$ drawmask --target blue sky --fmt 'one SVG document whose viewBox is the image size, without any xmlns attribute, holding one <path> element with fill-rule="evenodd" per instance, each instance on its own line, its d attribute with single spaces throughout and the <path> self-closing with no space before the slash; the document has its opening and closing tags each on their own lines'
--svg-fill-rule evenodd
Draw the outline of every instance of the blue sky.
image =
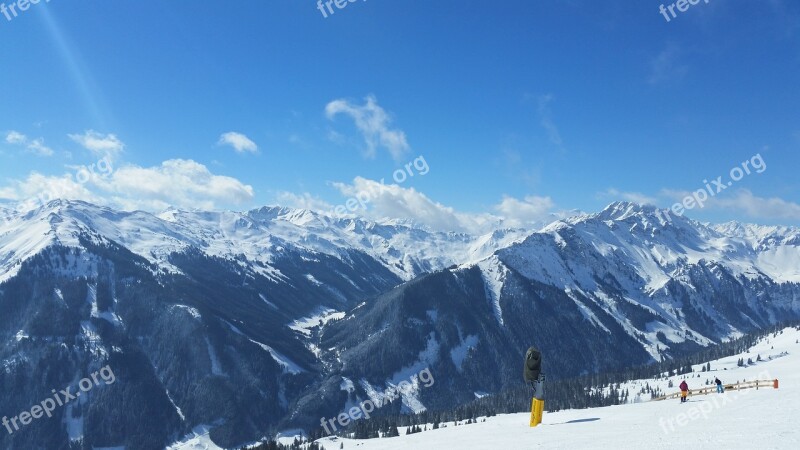
<svg viewBox="0 0 800 450">
<path fill-rule="evenodd" d="M 518 225 L 566 210 L 596 211 L 615 200 L 635 200 L 668 207 L 721 175 L 727 181 L 731 169 L 759 154 L 767 169 L 749 174 L 686 215 L 702 220 L 799 225 L 800 213 L 800 3 L 789 0 L 703 0 L 667 21 L 659 11 L 660 1 L 377 1 L 357 1 L 324 17 L 313 0 L 197 2 L 43 0 L 9 19 L 0 14 L 0 87 L 0 197 L 20 201 L 42 196 L 80 198 L 121 208 L 158 210 L 168 206 L 243 209 L 271 203 L 329 209 L 365 191 L 372 199 L 361 215 L 412 218 L 435 227 L 473 229 L 496 215 Z M 398 184 L 391 180 L 394 172 L 421 155 L 428 170 Z"/>
</svg>

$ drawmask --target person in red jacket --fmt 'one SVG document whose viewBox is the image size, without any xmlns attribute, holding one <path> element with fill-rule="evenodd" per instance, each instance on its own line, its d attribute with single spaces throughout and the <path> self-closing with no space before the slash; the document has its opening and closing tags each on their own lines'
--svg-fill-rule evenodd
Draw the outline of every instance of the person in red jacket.
<svg viewBox="0 0 800 450">
<path fill-rule="evenodd" d="M 681 403 L 683 403 L 687 401 L 688 391 L 689 389 L 686 380 L 683 380 L 679 386 L 679 387 L 681 391 Z"/>
</svg>

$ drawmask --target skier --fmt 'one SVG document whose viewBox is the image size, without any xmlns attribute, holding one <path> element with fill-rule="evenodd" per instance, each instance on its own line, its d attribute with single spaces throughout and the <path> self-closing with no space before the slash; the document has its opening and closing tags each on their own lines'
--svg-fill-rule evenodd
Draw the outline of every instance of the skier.
<svg viewBox="0 0 800 450">
<path fill-rule="evenodd" d="M 688 391 L 689 390 L 688 385 L 685 379 L 684 379 L 679 386 L 679 387 L 681 391 L 681 403 L 685 403 L 687 401 Z"/>
<path fill-rule="evenodd" d="M 717 390 L 717 393 L 724 393 L 724 388 L 722 383 L 720 379 L 719 381 L 719 378 L 715 377 L 715 382 Z"/>
</svg>

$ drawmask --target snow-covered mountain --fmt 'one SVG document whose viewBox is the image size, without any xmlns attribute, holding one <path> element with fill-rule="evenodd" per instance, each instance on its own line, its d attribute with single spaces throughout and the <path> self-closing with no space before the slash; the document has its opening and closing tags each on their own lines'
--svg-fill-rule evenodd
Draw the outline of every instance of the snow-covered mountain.
<svg viewBox="0 0 800 450">
<path fill-rule="evenodd" d="M 800 317 L 800 246 L 798 229 L 737 224 L 709 225 L 678 217 L 666 222 L 655 208 L 616 202 L 598 214 L 580 214 L 536 230 L 500 229 L 482 236 L 432 231 L 407 222 L 336 218 L 308 210 L 268 207 L 245 212 L 166 211 L 160 214 L 118 211 L 81 202 L 59 200 L 22 214 L 7 210 L 11 219 L 0 224 L 0 360 L 0 388 L 15 394 L 0 398 L 0 413 L 14 414 L 52 389 L 68 385 L 102 364 L 112 364 L 120 382 L 96 393 L 79 407 L 1 441 L 16 448 L 58 447 L 78 438 L 95 447 L 159 448 L 194 429 L 206 429 L 213 440 L 229 447 L 254 440 L 269 432 L 293 426 L 310 427 L 423 368 L 430 368 L 438 382 L 428 390 L 411 392 L 396 412 L 447 408 L 519 383 L 519 357 L 531 343 L 561 357 L 547 368 L 553 378 L 621 368 L 683 353 L 777 322 Z M 140 434 L 121 432 L 134 424 Z"/>
<path fill-rule="evenodd" d="M 770 325 L 800 318 L 800 287 L 794 274 L 800 266 L 800 252 L 794 228 L 771 229 L 748 225 L 732 233 L 680 217 L 666 220 L 655 208 L 626 203 L 614 203 L 601 212 L 573 217 L 550 225 L 476 263 L 468 263 L 426 275 L 391 290 L 322 330 L 320 348 L 335 348 L 335 353 L 320 355 L 332 369 L 328 381 L 320 384 L 322 396 L 342 397 L 337 387 L 342 379 L 359 380 L 354 393 L 345 395 L 348 405 L 370 397 L 370 391 L 389 386 L 394 378 L 408 368 L 423 365 L 450 382 L 430 388 L 407 401 L 428 408 L 442 408 L 449 402 L 465 402 L 479 394 L 504 391 L 519 383 L 518 363 L 528 345 L 536 344 L 542 351 L 560 356 L 548 363 L 547 373 L 558 378 L 620 369 L 627 366 L 684 354 Z M 772 255 L 780 255 L 782 271 Z M 402 342 L 402 348 L 386 350 Z"/>
<path fill-rule="evenodd" d="M 732 223 L 716 226 L 707 226 L 683 217 L 668 218 L 653 207 L 626 203 L 614 203 L 598 214 L 584 215 L 553 223 L 516 245 L 503 249 L 480 266 L 493 291 L 502 291 L 502 273 L 510 268 L 527 278 L 563 290 L 577 303 L 590 323 L 602 327 L 586 306 L 587 300 L 609 313 L 657 359 L 660 348 L 688 340 L 704 345 L 721 338 L 737 337 L 743 329 L 780 321 L 787 312 L 800 314 L 800 230 L 788 227 L 767 227 Z M 632 305 L 642 312 L 631 314 Z M 728 307 L 738 310 L 729 315 Z"/>
<path fill-rule="evenodd" d="M 57 412 L 59 421 L 67 414 L 87 427 L 70 427 L 69 440 L 83 439 L 97 447 L 161 448 L 170 438 L 205 424 L 216 441 L 233 445 L 262 436 L 286 416 L 291 404 L 311 387 L 324 366 L 318 358 L 322 350 L 313 344 L 314 328 L 421 273 L 481 258 L 527 232 L 520 230 L 500 230 L 486 236 L 434 232 L 400 223 L 376 223 L 355 218 L 336 219 L 310 211 L 268 207 L 243 213 L 167 211 L 159 215 L 137 212 L 123 212 L 81 202 L 58 200 L 23 214 L 12 213 L 0 226 L 0 314 L 0 362 L 0 387 L 17 394 L 0 398 L 0 412 L 14 412 L 45 392 L 80 378 L 90 369 L 110 362 L 119 368 L 124 390 L 103 396 L 89 407 L 111 414 L 105 419 L 75 410 Z M 64 433 L 37 428 L 0 439 L 0 447 L 7 447 L 9 438 L 15 448 L 64 447 Z M 131 409 L 124 404 L 136 404 L 145 416 L 116 416 L 110 412 Z M 125 423 L 133 424 L 145 434 L 124 434 Z M 47 369 L 49 377 L 17 377 Z M 115 424 L 99 431 L 93 426 L 99 420 Z"/>
<path fill-rule="evenodd" d="M 40 208 L 21 214 L 8 210 L 6 223 L 0 222 L 0 282 L 11 278 L 21 262 L 53 244 L 79 247 L 77 236 L 84 234 L 99 242 L 113 241 L 168 272 L 177 270 L 168 261 L 170 255 L 192 248 L 210 256 L 225 258 L 243 258 L 261 273 L 271 277 L 281 277 L 269 264 L 287 247 L 340 258 L 351 250 L 360 251 L 374 258 L 399 277 L 408 280 L 416 276 L 453 265 L 482 259 L 508 244 L 525 237 L 531 230 L 501 229 L 482 236 L 451 232 L 438 232 L 392 220 L 374 222 L 356 218 L 337 218 L 308 210 L 277 207 L 267 207 L 245 212 L 219 212 L 168 210 L 157 215 L 141 212 L 123 212 L 78 201 L 55 200 Z"/>
</svg>

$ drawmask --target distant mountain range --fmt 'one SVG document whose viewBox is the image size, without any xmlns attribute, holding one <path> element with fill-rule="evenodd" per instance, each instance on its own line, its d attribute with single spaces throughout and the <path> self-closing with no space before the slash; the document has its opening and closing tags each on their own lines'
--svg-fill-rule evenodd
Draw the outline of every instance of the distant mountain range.
<svg viewBox="0 0 800 450">
<path fill-rule="evenodd" d="M 211 429 L 211 438 L 222 446 L 235 446 L 281 429 L 318 427 L 320 422 L 365 399 L 377 400 L 382 390 L 427 367 L 437 382 L 428 388 L 416 386 L 382 411 L 391 412 L 449 408 L 521 383 L 521 356 L 532 343 L 543 349 L 548 376 L 561 377 L 615 369 L 681 354 L 775 323 L 800 318 L 800 229 L 730 223 L 713 226 L 674 216 L 668 221 L 652 207 L 616 202 L 598 214 L 580 214 L 536 229 L 499 229 L 483 236 L 438 232 L 407 222 L 336 218 L 308 210 L 268 207 L 242 213 L 169 210 L 159 214 L 123 212 L 81 202 L 58 200 L 22 215 L 8 211 L 12 220 L 0 225 L 0 361 L 1 415 L 12 416 L 108 363 L 119 381 L 88 394 L 79 404 L 58 410 L 54 419 L 39 421 L 12 435 L 0 435 L 0 448 L 63 448 L 71 442 L 97 447 L 162 448 L 202 424 Z"/>
</svg>

